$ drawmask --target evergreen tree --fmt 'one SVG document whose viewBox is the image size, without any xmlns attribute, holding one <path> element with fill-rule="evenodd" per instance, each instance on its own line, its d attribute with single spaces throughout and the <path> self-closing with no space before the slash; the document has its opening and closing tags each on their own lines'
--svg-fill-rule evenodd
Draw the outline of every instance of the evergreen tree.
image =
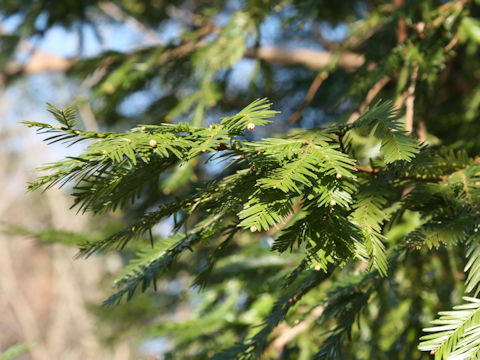
<svg viewBox="0 0 480 360">
<path fill-rule="evenodd" d="M 255 359 L 419 359 L 434 354 L 435 359 L 480 359 L 480 248 L 478 206 L 480 199 L 479 78 L 480 12 L 478 1 L 361 1 L 179 1 L 57 2 L 9 1 L 0 6 L 3 14 L 22 14 L 26 19 L 18 28 L 22 36 L 41 35 L 49 26 L 97 26 L 99 11 L 118 10 L 125 20 L 132 21 L 149 37 L 175 23 L 180 28 L 172 39 L 126 52 L 104 52 L 93 58 L 74 58 L 62 63 L 72 76 L 90 76 L 93 109 L 107 131 L 84 131 L 73 108 L 48 107 L 57 123 L 24 122 L 46 136 L 48 143 L 85 144 L 85 152 L 45 166 L 43 175 L 28 186 L 30 190 L 70 184 L 74 209 L 105 215 L 121 208 L 126 219 L 124 228 L 100 240 L 82 242 L 79 256 L 88 256 L 106 251 L 137 252 L 115 281 L 115 290 L 104 305 L 121 307 L 144 291 L 158 307 L 156 317 L 134 331 L 150 339 L 166 335 L 171 342 L 170 358 Z M 140 90 L 155 95 L 149 105 L 129 116 L 122 114 L 121 106 Z M 29 70 L 26 66 L 6 69 L 5 82 Z M 173 221 L 170 237 L 160 237 L 156 225 Z M 168 315 L 184 305 L 191 310 L 179 320 Z M 237 75 L 251 78 L 247 87 L 234 82 Z M 272 40 L 267 33 L 279 22 Z M 253 64 L 253 71 L 245 71 L 245 64 Z"/>
</svg>

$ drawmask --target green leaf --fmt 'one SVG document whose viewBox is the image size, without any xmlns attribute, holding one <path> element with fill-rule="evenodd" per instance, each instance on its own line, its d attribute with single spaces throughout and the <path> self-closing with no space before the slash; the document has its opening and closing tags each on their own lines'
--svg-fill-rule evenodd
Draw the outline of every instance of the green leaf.
<svg viewBox="0 0 480 360">
<path fill-rule="evenodd" d="M 24 353 L 33 347 L 35 345 L 32 343 L 24 343 L 22 344 L 18 344 L 10 347 L 4 351 L 0 353 L 0 360 L 12 360 Z"/>
<path fill-rule="evenodd" d="M 47 107 L 48 105 L 47 111 L 51 113 L 55 118 L 58 122 L 70 129 L 77 125 L 80 121 L 76 119 L 76 112 L 72 107 L 68 107 L 64 110 L 61 110 L 49 103 L 47 103 Z"/>
<path fill-rule="evenodd" d="M 479 283 L 480 285 L 480 247 L 477 241 L 478 236 L 475 236 L 470 246 L 467 251 L 466 256 L 468 260 L 467 264 L 465 266 L 464 271 L 469 273 L 468 274 L 465 285 L 466 285 L 466 293 L 472 293 L 475 297 L 479 294 L 480 290 Z"/>
<path fill-rule="evenodd" d="M 385 247 L 383 243 L 385 239 L 383 235 L 381 226 L 385 220 L 387 216 L 382 209 L 386 205 L 386 200 L 382 196 L 368 193 L 358 199 L 355 205 L 355 209 L 350 216 L 351 220 L 358 226 L 361 232 L 365 246 L 365 250 L 361 250 L 360 259 L 365 251 L 371 260 L 370 266 L 375 269 L 383 276 L 387 276 L 387 271 L 388 267 Z"/>
<path fill-rule="evenodd" d="M 477 43 L 480 43 L 480 22 L 478 19 L 471 17 L 466 16 L 462 20 L 460 28 L 460 35 L 461 39 L 465 41 L 467 40 L 471 40 Z"/>
<path fill-rule="evenodd" d="M 254 232 L 258 230 L 267 230 L 271 227 L 284 222 L 287 216 L 293 211 L 292 206 L 292 199 L 284 196 L 282 191 L 275 189 L 276 190 L 264 191 L 257 190 L 253 193 L 248 201 L 243 207 L 243 208 L 238 214 L 238 216 L 241 221 L 238 226 L 240 227 L 249 229 Z"/>
<path fill-rule="evenodd" d="M 279 112 L 272 110 L 270 110 L 271 104 L 266 98 L 256 100 L 242 110 L 234 116 L 222 118 L 221 123 L 223 125 L 233 134 L 241 134 L 243 130 L 248 128 L 253 130 L 250 124 L 256 125 L 264 125 L 272 121 L 270 120 Z"/>
<path fill-rule="evenodd" d="M 460 305 L 454 307 L 452 311 L 447 311 L 439 312 L 440 317 L 430 322 L 435 326 L 423 329 L 423 331 L 431 334 L 422 337 L 419 347 L 420 351 L 428 351 L 434 353 L 436 360 L 445 359 L 470 359 L 473 353 L 478 353 L 480 345 L 480 314 L 480 300 L 472 297 L 462 297 L 467 303 Z"/>
<path fill-rule="evenodd" d="M 386 163 L 390 163 L 401 160 L 411 161 L 419 151 L 418 145 L 414 139 L 406 135 L 402 124 L 399 120 L 399 114 L 390 101 L 376 103 L 372 108 L 367 108 L 353 124 L 352 128 L 364 127 L 374 134 L 377 138 L 381 139 L 381 148 L 384 153 Z"/>
</svg>

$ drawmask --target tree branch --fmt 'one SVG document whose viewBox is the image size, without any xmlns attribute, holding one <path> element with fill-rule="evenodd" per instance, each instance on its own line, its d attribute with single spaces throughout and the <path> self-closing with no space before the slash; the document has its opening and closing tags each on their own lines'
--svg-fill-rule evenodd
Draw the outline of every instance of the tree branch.
<svg viewBox="0 0 480 360">
<path fill-rule="evenodd" d="M 0 74 L 0 83 L 4 83 L 8 78 L 23 74 L 26 75 L 34 75 L 46 72 L 54 71 L 57 72 L 66 72 L 77 62 L 77 58 L 66 58 L 58 55 L 52 54 L 37 50 L 33 54 L 28 61 L 24 64 L 17 61 L 12 62 L 6 65 L 5 69 Z"/>
<path fill-rule="evenodd" d="M 371 102 L 381 90 L 391 79 L 389 76 L 384 76 L 369 90 L 365 99 L 361 104 L 357 111 L 354 112 L 349 118 L 347 122 L 349 124 L 353 123 L 361 114 L 368 106 Z"/>
<path fill-rule="evenodd" d="M 404 43 L 408 36 L 407 31 L 407 25 L 405 17 L 400 17 L 397 22 L 398 26 L 397 31 L 396 29 L 397 41 L 399 43 Z M 405 0 L 393 0 L 393 4 L 395 9 L 397 10 L 402 7 L 404 6 L 404 4 Z"/>
<path fill-rule="evenodd" d="M 354 165 L 357 171 L 365 173 L 372 174 L 374 175 L 379 173 L 380 170 L 379 169 L 369 168 L 363 167 L 359 165 Z"/>
<path fill-rule="evenodd" d="M 331 63 L 334 53 L 329 51 L 306 49 L 302 48 L 290 49 L 274 46 L 264 46 L 257 49 L 248 49 L 244 56 L 248 58 L 255 58 L 263 60 L 270 63 L 279 64 L 287 66 L 303 66 L 316 71 L 323 69 Z M 337 67 L 341 68 L 347 71 L 354 71 L 365 63 L 365 57 L 361 54 L 345 51 L 340 54 L 337 64 Z"/>
<path fill-rule="evenodd" d="M 279 354 L 283 351 L 284 346 L 301 334 L 308 330 L 313 323 L 322 315 L 325 307 L 324 305 L 319 305 L 313 309 L 305 319 L 293 327 L 289 327 L 282 331 L 280 335 L 272 342 L 271 347 L 275 349 Z"/>
<path fill-rule="evenodd" d="M 255 58 L 263 60 L 267 62 L 288 66 L 303 66 L 315 71 L 325 68 L 331 61 L 333 56 L 333 52 L 300 48 L 296 49 L 287 49 L 282 47 L 266 46 L 255 50 L 249 48 L 243 56 L 247 58 Z M 28 76 L 48 72 L 65 72 L 69 70 L 81 60 L 75 57 L 67 58 L 58 55 L 36 50 L 27 62 L 23 64 L 17 61 L 12 62 L 6 66 L 4 70 L 0 73 L 0 84 L 4 83 L 10 78 L 20 75 L 24 75 Z M 206 45 L 206 42 L 188 42 L 164 53 L 159 59 L 158 66 L 173 58 L 185 57 L 192 53 L 196 48 Z M 342 52 L 336 66 L 347 71 L 353 71 L 364 64 L 365 60 L 363 55 L 357 53 L 347 52 Z"/>
<path fill-rule="evenodd" d="M 403 180 L 408 180 L 420 182 L 433 183 L 437 183 L 443 181 L 445 181 L 445 177 L 451 176 L 453 174 L 448 174 L 442 175 L 438 177 L 421 177 L 423 176 L 418 174 L 414 176 L 406 175 L 399 176 L 398 179 Z M 359 165 L 354 165 L 357 171 L 373 175 L 377 175 L 380 173 L 380 169 L 369 168 L 363 167 Z"/>
<path fill-rule="evenodd" d="M 315 78 L 306 94 L 305 98 L 300 107 L 292 114 L 288 120 L 289 123 L 293 123 L 297 121 L 302 115 L 305 108 L 310 104 L 318 90 L 321 85 L 328 76 L 328 73 L 321 71 Z"/>
<path fill-rule="evenodd" d="M 413 127 L 414 110 L 415 92 L 416 82 L 418 74 L 418 66 L 415 66 L 411 75 L 410 84 L 407 91 L 408 95 L 405 101 L 406 112 L 405 116 L 406 122 L 405 120 L 406 132 L 409 134 L 411 134 Z"/>
</svg>

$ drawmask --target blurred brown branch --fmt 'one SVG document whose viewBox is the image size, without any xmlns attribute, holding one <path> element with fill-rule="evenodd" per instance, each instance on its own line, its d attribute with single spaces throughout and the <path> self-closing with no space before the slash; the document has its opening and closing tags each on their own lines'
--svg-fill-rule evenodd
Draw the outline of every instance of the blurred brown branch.
<svg viewBox="0 0 480 360">
<path fill-rule="evenodd" d="M 300 48 L 294 49 L 290 49 L 274 46 L 264 46 L 255 51 L 252 49 L 247 50 L 245 56 L 248 58 L 257 58 L 270 63 L 276 63 L 288 66 L 303 66 L 313 70 L 321 70 L 331 63 L 334 53 L 329 51 L 306 49 Z M 340 55 L 336 66 L 347 71 L 352 71 L 358 68 L 364 64 L 365 60 L 364 55 L 346 51 L 339 54 Z"/>
<path fill-rule="evenodd" d="M 292 327 L 285 327 L 280 329 L 280 334 L 272 343 L 270 347 L 276 350 L 279 355 L 283 350 L 284 346 L 301 334 L 308 330 L 313 323 L 323 314 L 324 309 L 324 305 L 319 305 L 313 309 L 305 319 L 296 325 Z"/>
<path fill-rule="evenodd" d="M 381 90 L 391 79 L 389 76 L 384 76 L 378 81 L 374 85 L 368 92 L 366 97 L 358 109 L 358 110 L 353 113 L 352 114 L 349 118 L 347 122 L 349 124 L 354 122 L 368 106 L 371 102 Z"/>
<path fill-rule="evenodd" d="M 289 123 L 293 123 L 297 121 L 302 115 L 306 107 L 310 104 L 321 85 L 328 76 L 327 72 L 320 72 L 315 78 L 308 90 L 304 100 L 301 105 L 299 109 L 298 109 L 292 114 L 288 120 Z"/>
<path fill-rule="evenodd" d="M 252 49 L 247 50 L 245 54 L 245 58 L 255 58 L 263 60 L 270 63 L 279 64 L 287 66 L 303 66 L 313 70 L 320 70 L 327 66 L 331 61 L 333 56 L 333 52 L 328 51 L 305 49 L 301 48 L 295 49 L 289 49 L 281 47 L 271 46 L 264 46 L 256 50 Z M 68 58 L 38 50 L 35 50 L 29 60 L 24 63 L 16 61 L 9 63 L 0 74 L 0 84 L 13 77 L 23 75 L 25 76 L 34 75 L 46 72 L 65 72 L 71 69 L 80 60 L 77 58 Z M 365 60 L 363 55 L 356 53 L 346 51 L 341 53 L 336 66 L 347 71 L 353 71 L 364 64 Z M 193 52 L 198 46 L 202 46 L 206 43 L 192 43 L 188 42 L 164 53 L 159 60 L 160 65 L 173 58 L 179 58 L 187 56 Z"/>
</svg>

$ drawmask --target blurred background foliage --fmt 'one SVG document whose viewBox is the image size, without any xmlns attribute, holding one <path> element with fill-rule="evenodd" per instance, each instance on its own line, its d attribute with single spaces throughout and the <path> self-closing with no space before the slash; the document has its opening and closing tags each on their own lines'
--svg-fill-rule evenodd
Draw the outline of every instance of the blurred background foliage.
<svg viewBox="0 0 480 360">
<path fill-rule="evenodd" d="M 135 204 L 97 218 L 75 216 L 68 208 L 75 201 L 61 192 L 23 195 L 24 185 L 34 177 L 33 168 L 46 161 L 65 156 L 65 149 L 55 146 L 50 154 L 17 120 L 43 120 L 47 115 L 44 103 L 74 104 L 86 130 L 120 131 L 142 124 L 184 121 L 205 126 L 244 107 L 257 98 L 268 97 L 281 112 L 274 123 L 250 136 L 260 138 L 297 128 L 316 128 L 334 121 L 347 121 L 375 99 L 393 99 L 406 119 L 414 81 L 415 114 L 412 129 L 419 139 L 435 146 L 448 146 L 471 154 L 479 154 L 480 60 L 480 7 L 478 1 L 403 0 L 285 1 L 132 0 L 102 1 L 3 0 L 0 5 L 1 168 L 0 185 L 2 197 L 0 212 L 4 229 L 0 244 L 0 307 L 4 315 L 0 321 L 0 349 L 27 341 L 36 343 L 21 357 L 35 359 L 137 359 L 141 358 L 204 359 L 252 334 L 251 325 L 260 324 L 284 291 L 275 281 L 287 274 L 300 257 L 295 253 L 276 256 L 270 250 L 274 232 L 243 234 L 233 242 L 223 239 L 205 244 L 188 259 L 180 258 L 159 282 L 158 289 L 135 297 L 131 302 L 111 308 L 99 307 L 122 263 L 126 263 L 151 240 L 145 238 L 122 251 L 95 256 L 85 261 L 71 261 L 76 245 L 103 238 L 158 204 L 186 197 L 199 185 L 230 173 L 213 162 L 193 161 L 153 178 Z M 265 358 L 310 359 L 327 341 L 348 342 L 340 359 L 422 359 L 430 356 L 417 350 L 421 330 L 438 311 L 459 303 L 464 290 L 464 249 L 444 246 L 434 238 L 429 246 L 440 247 L 434 254 L 424 247 L 395 260 L 395 276 L 385 279 L 339 271 L 310 291 L 273 332 L 274 339 L 264 354 Z M 418 225 L 419 219 L 407 212 L 403 222 L 389 229 L 388 242 L 392 245 Z M 201 290 L 202 278 L 195 278 L 213 249 L 223 255 L 209 276 L 209 285 Z M 358 157 L 370 158 L 378 152 L 374 139 L 369 138 L 356 150 Z M 175 220 L 167 219 L 154 228 L 154 236 L 167 238 Z M 340 306 L 323 305 L 321 317 L 313 310 L 324 297 Z M 348 306 L 358 295 L 359 317 L 353 316 Z M 302 325 L 291 339 L 281 335 L 296 327 L 299 318 Z M 66 150 L 72 155 L 82 148 L 80 144 Z M 353 329 L 346 339 L 341 328 Z M 326 340 L 323 334 L 338 325 Z"/>
</svg>

